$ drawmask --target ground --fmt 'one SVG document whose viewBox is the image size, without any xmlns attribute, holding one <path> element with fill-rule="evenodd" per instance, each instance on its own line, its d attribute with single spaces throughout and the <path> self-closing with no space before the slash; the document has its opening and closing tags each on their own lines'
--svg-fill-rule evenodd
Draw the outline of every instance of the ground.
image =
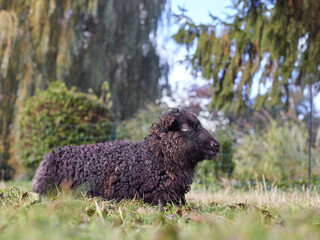
<svg viewBox="0 0 320 240">
<path fill-rule="evenodd" d="M 11 182 L 7 183 L 1 182 L 0 187 L 0 239 L 154 239 L 264 239 L 320 239 L 320 200 L 319 193 L 315 188 L 310 190 L 302 189 L 292 189 L 288 191 L 282 191 L 273 186 L 269 191 L 261 185 L 246 191 L 226 187 L 214 192 L 195 186 L 187 196 L 188 204 L 182 207 L 168 205 L 164 207 L 147 205 L 137 201 L 124 201 L 117 203 L 110 201 L 104 201 L 98 198 L 86 198 L 81 191 L 75 192 L 57 193 L 41 198 L 36 194 L 29 191 L 30 183 Z"/>
</svg>

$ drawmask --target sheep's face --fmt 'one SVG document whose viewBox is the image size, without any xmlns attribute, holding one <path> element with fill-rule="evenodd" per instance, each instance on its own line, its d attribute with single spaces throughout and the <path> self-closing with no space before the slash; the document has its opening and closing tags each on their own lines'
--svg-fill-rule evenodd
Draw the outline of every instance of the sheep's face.
<svg viewBox="0 0 320 240">
<path fill-rule="evenodd" d="M 219 144 L 208 131 L 204 129 L 195 115 L 183 109 L 176 109 L 162 116 L 160 122 L 151 128 L 151 132 L 155 132 L 153 130 L 159 129 L 160 125 L 162 130 L 160 134 L 157 131 L 161 138 L 163 148 L 162 151 L 165 155 L 174 161 L 184 165 L 186 161 L 197 162 L 206 159 L 213 159 L 219 151 Z"/>
</svg>

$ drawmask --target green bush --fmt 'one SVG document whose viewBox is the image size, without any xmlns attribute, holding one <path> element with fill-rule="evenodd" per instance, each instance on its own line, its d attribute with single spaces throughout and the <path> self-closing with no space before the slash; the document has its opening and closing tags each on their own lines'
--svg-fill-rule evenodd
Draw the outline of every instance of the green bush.
<svg viewBox="0 0 320 240">
<path fill-rule="evenodd" d="M 150 129 L 152 123 L 153 123 L 160 120 L 159 119 L 161 115 L 164 111 L 165 109 L 157 105 L 152 104 L 148 104 L 145 108 L 138 111 L 131 119 L 127 120 L 124 121 L 119 124 L 117 128 L 117 138 L 119 139 L 135 141 L 143 140 L 149 133 L 149 129 Z"/>
<path fill-rule="evenodd" d="M 237 180 L 255 180 L 257 177 L 260 181 L 263 175 L 266 180 L 275 181 L 283 183 L 289 183 L 294 180 L 298 181 L 307 179 L 308 145 L 308 132 L 301 122 L 279 122 L 272 120 L 263 131 L 253 131 L 242 138 L 234 154 L 234 158 L 236 165 L 235 171 Z"/>
<path fill-rule="evenodd" d="M 215 172 L 217 179 L 221 176 L 226 177 L 230 177 L 232 174 L 234 170 L 235 165 L 233 161 L 233 155 L 234 149 L 236 142 L 236 137 L 235 132 L 233 126 L 226 126 L 225 128 L 218 130 L 216 136 L 215 136 L 220 145 L 219 153 L 215 162 Z"/>
<path fill-rule="evenodd" d="M 108 108 L 97 99 L 96 95 L 77 92 L 74 89 L 68 90 L 64 83 L 56 82 L 51 84 L 47 90 L 43 91 L 37 91 L 35 95 L 27 100 L 18 114 L 17 119 L 17 129 L 15 137 L 17 146 L 16 154 L 25 171 L 28 176 L 32 176 L 39 163 L 43 159 L 43 154 L 47 153 L 56 146 L 63 146 L 72 144 L 77 145 L 104 141 L 112 139 L 113 126 Z"/>
</svg>

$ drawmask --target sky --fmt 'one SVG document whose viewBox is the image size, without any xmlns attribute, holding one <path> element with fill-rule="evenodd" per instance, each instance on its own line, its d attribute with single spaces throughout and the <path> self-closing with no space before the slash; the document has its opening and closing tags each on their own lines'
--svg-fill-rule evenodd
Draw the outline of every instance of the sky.
<svg viewBox="0 0 320 240">
<path fill-rule="evenodd" d="M 199 86 L 208 82 L 200 77 L 194 78 L 191 74 L 191 69 L 184 64 L 179 63 L 179 60 L 182 60 L 187 53 L 184 47 L 179 46 L 169 37 L 178 30 L 178 26 L 172 21 L 164 32 L 165 37 L 160 41 L 161 50 L 160 51 L 164 58 L 169 59 L 170 70 L 169 77 L 169 82 L 175 92 L 176 91 L 182 96 L 185 88 L 197 83 Z M 171 0 L 171 11 L 174 13 L 180 13 L 178 6 L 182 7 L 187 10 L 186 15 L 190 17 L 196 23 L 212 23 L 211 19 L 208 12 L 226 21 L 227 14 L 232 14 L 232 9 L 227 7 L 232 5 L 232 0 Z M 314 100 L 315 100 L 317 110 L 320 111 L 320 92 Z M 253 96 L 254 94 L 254 88 L 253 90 Z"/>
<path fill-rule="evenodd" d="M 209 12 L 218 17 L 224 19 L 225 17 L 226 16 L 222 12 L 229 13 L 230 13 L 230 9 L 225 8 L 231 5 L 231 1 L 229 0 L 171 0 L 171 7 L 173 12 L 177 13 L 178 11 L 178 6 L 183 7 L 187 10 L 187 15 L 193 19 L 196 23 L 210 23 L 211 21 L 210 22 Z"/>
<path fill-rule="evenodd" d="M 179 63 L 187 53 L 185 47 L 177 45 L 171 38 L 172 35 L 178 31 L 178 25 L 174 23 L 173 17 L 168 27 L 164 27 L 161 34 L 166 36 L 161 39 L 159 44 L 161 55 L 169 61 L 170 69 L 169 78 L 169 82 L 173 90 L 181 96 L 185 93 L 184 89 L 189 87 L 195 83 L 199 85 L 207 83 L 208 82 L 200 77 L 194 78 L 191 74 L 191 69 L 186 67 L 187 65 Z M 222 19 L 226 18 L 224 12 L 230 13 L 230 9 L 226 7 L 231 5 L 231 0 L 171 0 L 171 11 L 174 13 L 180 13 L 179 7 L 182 7 L 188 11 L 185 14 L 191 18 L 196 24 L 203 23 L 211 23 L 211 19 L 208 12 Z M 168 98 L 164 101 L 168 104 Z M 177 95 L 176 98 L 180 98 Z M 168 105 L 173 105 L 174 103 Z"/>
</svg>

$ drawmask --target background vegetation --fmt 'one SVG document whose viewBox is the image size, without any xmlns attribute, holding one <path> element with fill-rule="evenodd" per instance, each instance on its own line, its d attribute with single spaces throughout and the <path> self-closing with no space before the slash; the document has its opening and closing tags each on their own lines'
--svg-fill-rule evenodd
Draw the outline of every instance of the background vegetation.
<svg viewBox="0 0 320 240">
<path fill-rule="evenodd" d="M 212 94 L 215 100 L 211 102 L 211 108 L 218 108 L 223 110 L 242 111 L 249 107 L 259 108 L 264 107 L 270 108 L 276 105 L 288 109 L 290 105 L 290 97 L 296 92 L 302 91 L 310 82 L 312 78 L 319 92 L 320 34 L 318 30 L 320 26 L 320 19 L 318 13 L 320 9 L 320 4 L 318 0 L 235 0 L 231 9 L 235 11 L 226 22 L 212 15 L 212 24 L 201 24 L 197 25 L 183 12 L 176 16 L 181 28 L 173 37 L 178 44 L 184 45 L 189 49 L 195 44 L 196 52 L 186 57 L 186 61 L 191 65 L 195 75 L 199 72 L 203 78 L 209 80 L 212 87 Z M 254 89 L 254 81 L 257 81 L 258 89 Z M 253 91 L 256 96 L 252 99 Z"/>
<path fill-rule="evenodd" d="M 313 108 L 315 95 L 320 92 L 320 1 L 313 0 L 232 0 L 232 14 L 225 21 L 211 15 L 212 24 L 196 24 L 183 9 L 174 16 L 179 29 L 173 36 L 174 41 L 188 50 L 183 62 L 190 66 L 195 77 L 206 79 L 206 83 L 184 88 L 183 94 L 168 90 L 168 64 L 159 55 L 156 43 L 162 18 L 170 13 L 167 0 L 83 0 L 77 1 L 63 0 L 0 0 L 0 239 L 106 239 L 189 239 L 200 238 L 229 239 L 320 239 L 319 187 L 320 181 L 320 116 Z M 203 161 L 197 167 L 191 193 L 187 194 L 187 206 L 151 206 L 132 200 L 118 203 L 97 198 L 87 198 L 80 188 L 67 193 L 53 192 L 41 198 L 30 191 L 30 179 L 45 153 L 58 146 L 73 144 L 77 145 L 117 139 L 137 141 L 148 135 L 149 128 L 169 106 L 165 104 L 184 105 L 198 116 L 204 127 L 211 131 L 222 147 L 215 161 Z M 311 186 L 307 187 L 307 166 L 309 155 L 311 160 Z"/>
<path fill-rule="evenodd" d="M 113 105 L 112 111 L 116 119 L 126 119 L 147 102 L 153 101 L 159 96 L 160 90 L 166 85 L 167 65 L 156 53 L 155 45 L 157 29 L 166 0 L 153 0 L 149 1 L 141 0 L 134 1 L 118 0 L 58 1 L 29 0 L 25 1 L 15 0 L 10 1 L 0 0 L 0 124 L 0 168 L 5 170 L 9 157 L 10 142 L 9 138 L 16 112 L 20 110 L 27 97 L 34 95 L 37 88 L 44 90 L 54 81 L 65 82 L 68 87 L 74 87 L 86 93 L 90 87 L 96 94 L 100 95 L 102 85 L 106 80 L 111 88 Z"/>
<path fill-rule="evenodd" d="M 17 162 L 22 164 L 24 172 L 31 178 L 43 158 L 43 155 L 47 153 L 55 147 L 73 144 L 77 145 L 112 140 L 114 139 L 114 124 L 109 109 L 99 101 L 96 95 L 89 95 L 77 92 L 74 89 L 68 90 L 64 83 L 58 82 L 54 82 L 44 91 L 37 91 L 35 95 L 27 100 L 17 116 L 16 124 L 17 128 L 15 135 L 16 146 L 14 155 L 17 155 L 18 160 Z"/>
</svg>

